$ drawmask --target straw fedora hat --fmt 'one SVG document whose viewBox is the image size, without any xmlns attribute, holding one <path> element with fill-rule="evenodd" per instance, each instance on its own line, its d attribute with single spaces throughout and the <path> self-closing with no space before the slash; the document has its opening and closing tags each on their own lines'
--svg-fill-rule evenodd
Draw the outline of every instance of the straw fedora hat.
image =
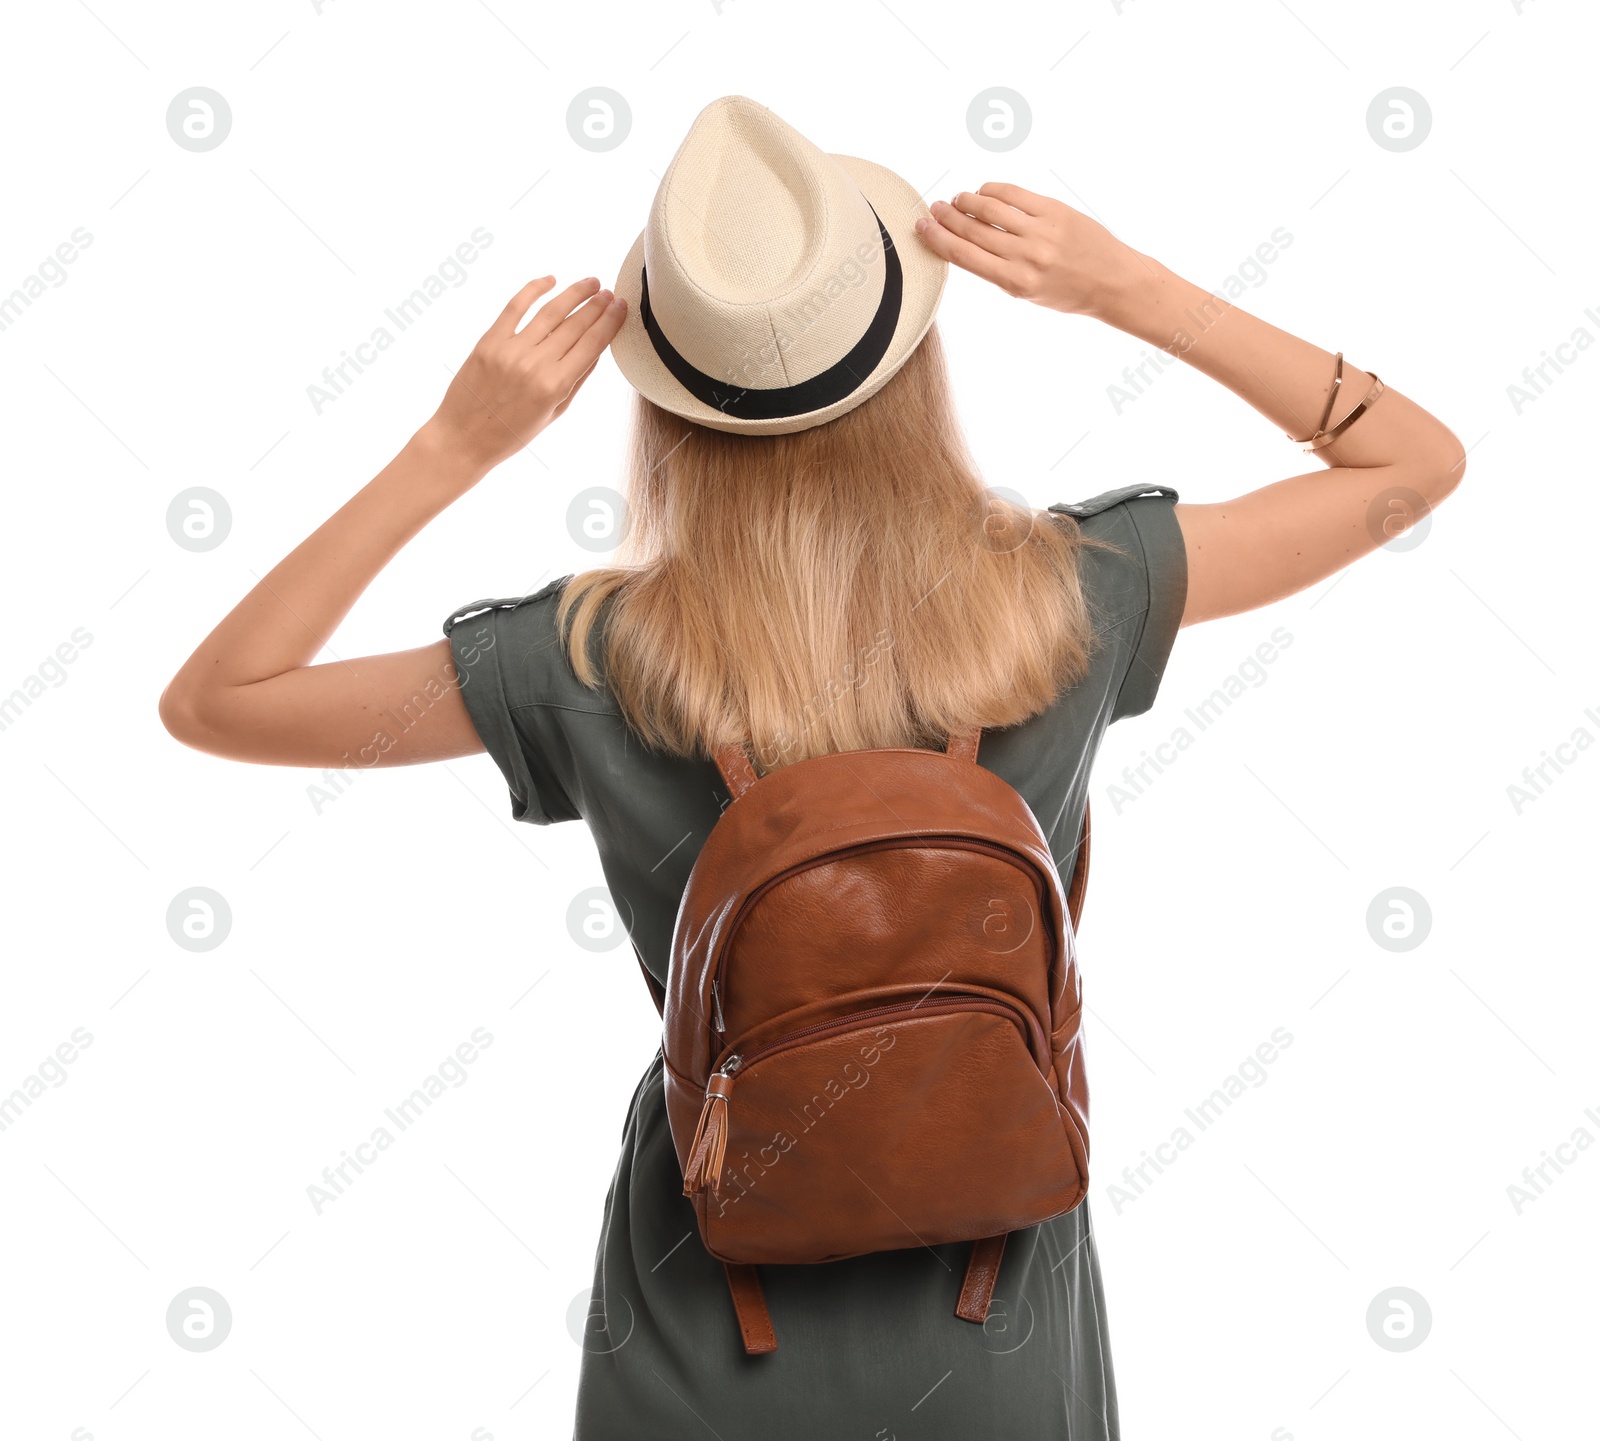
<svg viewBox="0 0 1600 1441">
<path fill-rule="evenodd" d="M 643 230 L 624 261 L 613 291 L 629 303 L 627 316 L 610 349 L 633 388 L 668 411 L 718 430 L 756 434 L 789 433 L 828 422 L 867 400 L 891 378 L 932 325 L 949 266 L 914 233 L 915 220 L 930 213 L 914 188 L 897 174 L 868 160 L 823 152 L 767 108 L 744 96 L 724 96 L 701 111 L 661 180 Z"/>
</svg>

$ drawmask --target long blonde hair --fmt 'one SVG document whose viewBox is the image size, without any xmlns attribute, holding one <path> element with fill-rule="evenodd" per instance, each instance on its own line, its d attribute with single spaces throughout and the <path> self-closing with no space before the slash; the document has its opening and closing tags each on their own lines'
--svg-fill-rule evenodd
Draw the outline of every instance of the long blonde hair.
<svg viewBox="0 0 1600 1441">
<path fill-rule="evenodd" d="M 626 497 L 629 524 L 613 564 L 578 574 L 566 586 L 557 617 L 574 670 L 585 686 L 608 685 L 626 718 L 648 745 L 675 755 L 706 757 L 731 740 L 746 739 L 760 772 L 822 753 L 886 746 L 941 746 L 953 729 L 1007 727 L 1039 712 L 1085 671 L 1094 638 L 1079 575 L 1079 549 L 1098 543 L 1046 514 L 1014 505 L 983 485 L 953 409 L 942 346 L 935 327 L 879 393 L 833 421 L 789 435 L 733 435 L 686 421 L 635 394 Z M 590 629 L 613 596 L 602 634 L 603 675 L 591 661 Z"/>
</svg>

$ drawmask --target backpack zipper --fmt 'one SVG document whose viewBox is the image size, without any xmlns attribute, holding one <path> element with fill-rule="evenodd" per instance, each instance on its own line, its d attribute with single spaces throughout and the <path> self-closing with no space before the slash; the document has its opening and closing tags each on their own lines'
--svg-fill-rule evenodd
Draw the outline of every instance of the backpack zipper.
<svg viewBox="0 0 1600 1441">
<path fill-rule="evenodd" d="M 721 996 L 725 987 L 727 955 L 731 942 L 750 907 L 772 886 L 801 872 L 860 852 L 905 848 L 924 848 L 936 842 L 946 847 L 976 851 L 1001 859 L 1027 874 L 1038 890 L 1036 871 L 1021 860 L 1014 849 L 957 835 L 921 835 L 866 843 L 857 846 L 835 850 L 788 868 L 764 882 L 747 896 L 732 920 L 714 966 L 710 990 L 712 1013 L 713 1053 L 726 1035 Z"/>
</svg>

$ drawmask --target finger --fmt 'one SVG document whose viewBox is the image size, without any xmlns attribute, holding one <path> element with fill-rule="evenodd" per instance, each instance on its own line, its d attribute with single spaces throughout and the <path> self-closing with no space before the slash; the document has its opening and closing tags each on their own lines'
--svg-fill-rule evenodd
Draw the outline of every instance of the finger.
<svg viewBox="0 0 1600 1441">
<path fill-rule="evenodd" d="M 535 300 L 555 284 L 555 277 L 551 275 L 530 281 L 512 298 L 491 329 L 506 334 L 514 332 L 516 325 Z"/>
<path fill-rule="evenodd" d="M 998 257 L 960 237 L 942 225 L 939 219 L 923 219 L 918 221 L 919 233 L 922 239 L 934 252 L 951 263 L 1004 288 L 1010 274 L 1009 266 Z"/>
<path fill-rule="evenodd" d="M 935 219 L 943 226 L 968 242 L 1001 258 L 1009 258 L 1017 252 L 1020 242 L 1016 237 L 963 213 L 956 207 L 943 202 L 935 202 L 932 208 Z"/>
<path fill-rule="evenodd" d="M 586 303 L 560 323 L 541 344 L 541 351 L 556 359 L 564 358 L 579 340 L 605 316 L 613 296 L 610 290 L 601 290 Z"/>
<path fill-rule="evenodd" d="M 969 192 L 963 192 L 953 197 L 951 204 L 955 209 L 1012 235 L 1019 235 L 1027 231 L 1031 218 L 1015 207 L 995 198 Z"/>
<path fill-rule="evenodd" d="M 982 185 L 977 193 L 984 196 L 991 196 L 1033 217 L 1040 217 L 1047 213 L 1049 198 L 1016 185 L 1004 182 L 989 182 Z"/>
<path fill-rule="evenodd" d="M 598 361 L 598 357 L 579 374 L 553 412 L 553 417 L 559 417 L 565 410 L 582 385 L 593 371 Z"/>
<path fill-rule="evenodd" d="M 541 342 L 583 301 L 594 294 L 600 284 L 597 278 L 591 276 L 574 283 L 548 301 L 535 315 L 520 334 L 533 343 Z"/>
<path fill-rule="evenodd" d="M 577 337 L 570 349 L 562 358 L 562 374 L 579 369 L 585 374 L 598 360 L 599 356 L 609 347 L 626 319 L 627 311 L 626 302 L 615 301 L 598 316 L 590 327 Z"/>
</svg>

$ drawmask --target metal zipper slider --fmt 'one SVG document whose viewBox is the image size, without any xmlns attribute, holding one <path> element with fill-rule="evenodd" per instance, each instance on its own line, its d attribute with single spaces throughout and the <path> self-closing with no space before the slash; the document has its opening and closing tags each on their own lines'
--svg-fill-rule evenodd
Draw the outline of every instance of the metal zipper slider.
<svg viewBox="0 0 1600 1441">
<path fill-rule="evenodd" d="M 717 980 L 713 978 L 710 991 L 713 1013 L 713 1020 L 715 1028 L 719 1035 L 725 1033 L 725 1026 Z"/>
<path fill-rule="evenodd" d="M 742 1057 L 736 1053 L 727 1058 L 718 1070 L 718 1074 L 733 1076 L 738 1070 L 742 1063 Z"/>
</svg>

